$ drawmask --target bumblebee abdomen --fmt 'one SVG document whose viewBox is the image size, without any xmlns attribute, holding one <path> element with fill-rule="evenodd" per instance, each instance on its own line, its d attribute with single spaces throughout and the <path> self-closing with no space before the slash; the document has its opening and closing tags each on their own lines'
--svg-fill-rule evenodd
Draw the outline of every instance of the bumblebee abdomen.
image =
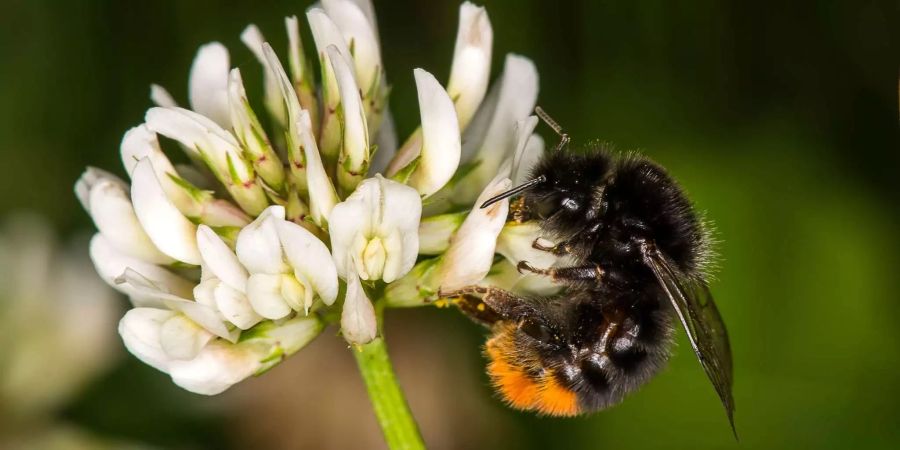
<svg viewBox="0 0 900 450">
<path fill-rule="evenodd" d="M 487 372 L 496 391 L 513 408 L 552 416 L 570 416 L 602 410 L 618 403 L 629 393 L 645 383 L 663 366 L 668 359 L 672 330 L 667 311 L 659 309 L 655 304 L 643 304 L 637 309 L 625 306 L 634 302 L 621 300 L 604 306 L 596 299 L 572 310 L 572 320 L 565 328 L 550 332 L 553 337 L 539 342 L 529 328 L 511 320 L 495 323 L 493 336 L 486 342 L 485 353 L 489 360 Z"/>
<path fill-rule="evenodd" d="M 523 350 L 516 347 L 514 336 L 507 329 L 498 333 L 486 343 L 486 353 L 490 361 L 488 365 L 488 374 L 495 389 L 510 406 L 517 409 L 537 412 L 541 414 L 553 416 L 575 416 L 582 412 L 577 394 L 560 381 L 556 374 L 543 368 L 539 361 L 528 357 L 519 358 Z"/>
</svg>

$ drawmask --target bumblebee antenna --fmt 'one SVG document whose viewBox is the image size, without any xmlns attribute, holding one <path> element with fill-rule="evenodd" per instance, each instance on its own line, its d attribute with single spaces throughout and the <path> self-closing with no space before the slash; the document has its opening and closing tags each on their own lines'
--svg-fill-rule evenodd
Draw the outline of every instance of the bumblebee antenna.
<svg viewBox="0 0 900 450">
<path fill-rule="evenodd" d="M 569 143 L 570 139 L 569 135 L 563 131 L 562 127 L 553 119 L 538 105 L 535 109 L 536 115 L 547 125 L 559 135 L 561 139 L 553 152 L 558 152 Z"/>
<path fill-rule="evenodd" d="M 547 180 L 546 177 L 542 175 L 513 188 L 491 198 L 484 202 L 480 207 L 483 209 L 503 199 L 513 196 L 534 186 Z"/>
</svg>

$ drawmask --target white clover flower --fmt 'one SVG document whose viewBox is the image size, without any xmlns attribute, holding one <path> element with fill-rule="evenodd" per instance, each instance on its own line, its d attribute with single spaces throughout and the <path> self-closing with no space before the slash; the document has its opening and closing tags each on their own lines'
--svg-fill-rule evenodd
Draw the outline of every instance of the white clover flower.
<svg viewBox="0 0 900 450">
<path fill-rule="evenodd" d="M 89 168 L 76 184 L 76 190 L 84 208 L 91 216 L 101 235 L 121 252 L 136 258 L 159 264 L 168 264 L 174 262 L 174 259 L 166 255 L 157 248 L 141 226 L 131 201 L 128 185 L 114 175 L 99 169 Z"/>
<path fill-rule="evenodd" d="M 439 290 L 492 281 L 504 285 L 533 283 L 507 270 L 524 257 L 549 264 L 555 261 L 535 257 L 531 244 L 537 233 L 535 224 L 508 223 L 506 199 L 482 210 L 479 203 L 519 180 L 542 151 L 544 143 L 533 134 L 535 119 L 529 117 L 537 96 L 537 74 L 530 60 L 508 55 L 502 76 L 486 99 L 494 34 L 485 9 L 463 3 L 447 87 L 421 67 L 402 80 L 415 81 L 421 125 L 397 151 L 393 120 L 386 109 L 388 92 L 374 10 L 368 0 L 325 0 L 305 13 L 318 53 L 311 59 L 304 54 L 296 16 L 285 19 L 289 47 L 281 58 L 255 25 L 247 26 L 240 38 L 263 68 L 263 91 L 258 99 L 246 91 L 240 70 L 232 67 L 228 49 L 216 42 L 202 46 L 191 68 L 187 108 L 179 107 L 174 97 L 158 85 L 151 86 L 152 106 L 141 124 L 126 132 L 119 151 L 130 183 L 98 169 L 88 169 L 76 185 L 76 193 L 99 230 L 91 242 L 90 255 L 101 278 L 131 299 L 133 307 L 120 321 L 119 332 L 129 351 L 147 364 L 169 374 L 177 385 L 199 394 L 218 394 L 249 376 L 260 374 L 306 345 L 328 325 L 339 322 L 343 339 L 358 347 L 378 339 L 382 306 L 422 305 Z M 179 148 L 191 159 L 192 166 L 174 166 L 166 154 Z M 261 100 L 269 121 L 253 110 L 254 100 Z M 178 143 L 165 149 L 159 134 Z"/>
<path fill-rule="evenodd" d="M 545 277 L 518 273 L 516 266 L 520 261 L 527 261 L 540 267 L 550 267 L 560 264 L 559 258 L 550 253 L 535 249 L 532 244 L 543 237 L 536 221 L 522 222 L 508 221 L 509 203 L 507 198 L 484 208 L 480 207 L 486 200 L 506 190 L 512 185 L 524 181 L 529 167 L 543 154 L 543 140 L 533 132 L 538 120 L 533 115 L 513 123 L 510 150 L 495 176 L 479 195 L 469 211 L 434 215 L 422 218 L 418 231 L 421 255 L 438 256 L 421 261 L 407 276 L 387 288 L 389 306 L 418 306 L 425 300 L 434 300 L 439 291 L 450 291 L 469 285 L 492 285 L 516 292 L 544 295 L 557 291 L 559 287 Z M 504 261 L 494 262 L 497 254 L 506 257 Z"/>
<path fill-rule="evenodd" d="M 457 34 L 453 60 L 448 88 L 448 93 L 455 103 L 461 130 L 466 128 L 482 101 L 487 89 L 490 71 L 493 37 L 493 32 L 486 10 L 482 7 L 478 7 L 468 2 L 464 2 L 460 8 L 460 22 Z"/>
<path fill-rule="evenodd" d="M 210 395 L 218 394 L 234 384 L 266 368 L 268 358 L 295 351 L 313 339 L 321 330 L 322 324 L 315 318 L 298 317 L 278 325 L 282 330 L 281 336 L 246 340 L 236 344 L 223 340 L 212 340 L 212 336 L 185 315 L 171 310 L 151 308 L 135 308 L 126 313 L 119 325 L 119 332 L 128 350 L 144 362 L 159 370 L 169 373 L 176 384 L 195 393 Z"/>
<path fill-rule="evenodd" d="M 250 274 L 245 283 L 250 303 L 259 314 L 268 319 L 282 319 L 293 311 L 302 311 L 307 316 L 316 296 L 327 305 L 333 304 L 338 294 L 337 271 L 325 244 L 304 228 L 284 219 L 284 207 L 272 206 L 239 233 L 236 246 L 237 257 Z"/>
<path fill-rule="evenodd" d="M 196 169 L 190 166 L 183 166 L 176 169 L 160 148 L 157 135 L 149 130 L 145 124 L 129 129 L 124 135 L 120 149 L 122 164 L 130 177 L 139 161 L 145 158 L 149 159 L 166 196 L 182 214 L 192 220 L 221 227 L 229 226 L 234 227 L 243 226 L 251 220 L 239 207 L 230 202 L 215 198 L 211 191 L 205 191 L 193 186 L 189 179 L 197 179 L 202 182 L 206 182 Z M 90 177 L 90 171 L 87 171 L 83 179 Z"/>
<path fill-rule="evenodd" d="M 517 141 L 516 124 L 531 115 L 536 103 L 538 88 L 538 75 L 533 63 L 528 59 L 518 55 L 506 55 L 503 72 L 493 86 L 464 133 L 460 164 L 467 169 L 461 179 L 436 196 L 443 201 L 434 205 L 430 212 L 440 212 L 450 209 L 455 205 L 467 206 L 476 199 L 501 168 L 502 164 L 514 154 Z"/>
<path fill-rule="evenodd" d="M 96 270 L 103 280 L 116 289 L 129 296 L 133 306 L 159 306 L 163 304 L 154 297 L 147 297 L 129 285 L 118 284 L 116 280 L 128 269 L 135 270 L 154 284 L 158 286 L 165 286 L 168 292 L 181 297 L 189 297 L 193 291 L 195 283 L 162 266 L 123 254 L 116 249 L 102 234 L 98 233 L 90 241 L 90 255 Z"/>
<path fill-rule="evenodd" d="M 431 74 L 421 69 L 415 69 L 415 75 L 422 120 L 420 153 L 410 176 L 410 185 L 416 188 L 423 197 L 427 197 L 435 193 L 451 179 L 459 164 L 461 146 L 457 115 L 450 96 Z"/>
<path fill-rule="evenodd" d="M 225 46 L 217 42 L 213 42 L 200 47 L 192 65 L 189 78 L 189 101 L 193 110 L 223 127 L 227 127 L 231 124 L 228 103 L 228 88 L 229 54 Z"/>
<path fill-rule="evenodd" d="M 382 280 L 389 283 L 406 274 L 414 265 L 419 248 L 418 231 L 421 212 L 421 200 L 415 190 L 402 184 L 377 176 L 363 182 L 352 195 L 333 209 L 330 218 L 332 251 L 341 276 L 346 277 L 349 271 L 355 271 L 362 280 Z"/>
<path fill-rule="evenodd" d="M 377 87 L 383 77 L 379 39 L 374 21 L 374 15 L 367 14 L 361 5 L 351 0 L 322 0 L 322 6 L 326 14 L 333 22 L 343 37 L 345 42 L 353 44 L 352 58 L 358 84 L 364 93 Z"/>
<path fill-rule="evenodd" d="M 511 180 L 502 174 L 493 180 L 477 199 L 473 208 L 452 239 L 439 268 L 439 287 L 444 290 L 454 290 L 469 285 L 476 284 L 487 275 L 493 262 L 497 240 L 506 222 L 509 206 L 508 198 L 497 202 L 486 208 L 478 207 L 490 198 L 511 188 Z"/>
</svg>

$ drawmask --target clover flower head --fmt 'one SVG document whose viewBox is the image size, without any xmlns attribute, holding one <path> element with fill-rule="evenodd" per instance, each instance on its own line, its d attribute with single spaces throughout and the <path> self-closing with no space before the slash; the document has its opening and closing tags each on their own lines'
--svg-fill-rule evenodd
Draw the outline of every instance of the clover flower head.
<svg viewBox="0 0 900 450">
<path fill-rule="evenodd" d="M 508 55 L 500 80 L 488 90 L 493 34 L 486 10 L 463 2 L 448 83 L 420 68 L 397 82 L 415 82 L 421 126 L 398 148 L 388 104 L 390 88 L 382 62 L 382 49 L 372 4 L 365 0 L 325 0 L 305 13 L 317 53 L 311 59 L 304 54 L 298 17 L 285 18 L 288 46 L 280 56 L 256 26 L 250 24 L 239 37 L 262 67 L 261 110 L 256 110 L 242 80 L 248 67 L 232 68 L 229 50 L 217 41 L 201 46 L 191 67 L 186 108 L 161 86 L 151 85 L 151 106 L 140 124 L 125 132 L 120 149 L 126 180 L 100 169 L 88 168 L 76 184 L 76 194 L 98 229 L 89 250 L 100 278 L 128 296 L 134 306 L 119 322 L 119 333 L 129 351 L 149 365 L 169 374 L 176 384 L 196 393 L 218 394 L 241 380 L 264 372 L 314 339 L 328 324 L 340 322 L 342 337 L 357 347 L 372 341 L 380 334 L 378 306 L 424 305 L 439 288 L 484 282 L 525 256 L 537 229 L 529 224 L 507 224 L 508 200 L 483 210 L 471 205 L 509 186 L 542 151 L 543 143 L 533 132 L 535 119 L 529 117 L 537 96 L 537 72 L 526 57 Z M 175 166 L 167 155 L 180 149 L 193 164 Z M 520 282 L 519 275 L 510 275 L 502 283 Z M 509 259 L 495 262 L 498 253 Z"/>
</svg>

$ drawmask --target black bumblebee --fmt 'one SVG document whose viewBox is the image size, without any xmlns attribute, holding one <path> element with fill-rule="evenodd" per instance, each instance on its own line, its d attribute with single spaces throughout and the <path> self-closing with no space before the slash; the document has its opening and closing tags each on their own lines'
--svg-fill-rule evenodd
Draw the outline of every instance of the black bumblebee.
<svg viewBox="0 0 900 450">
<path fill-rule="evenodd" d="M 503 199 L 521 194 L 511 206 L 513 220 L 539 219 L 544 233 L 557 243 L 548 247 L 535 240 L 534 248 L 566 256 L 573 264 L 567 267 L 535 268 L 526 261 L 519 262 L 518 270 L 547 276 L 566 287 L 561 294 L 548 298 L 524 298 L 498 288 L 473 286 L 452 292 L 442 292 L 441 297 L 460 297 L 456 303 L 469 317 L 492 328 L 493 333 L 486 345 L 489 374 L 497 391 L 511 406 L 548 415 L 570 416 L 604 409 L 621 401 L 625 395 L 648 381 L 667 362 L 672 344 L 674 316 L 682 323 L 695 352 L 722 401 L 733 429 L 732 362 L 726 328 L 707 287 L 706 268 L 711 254 L 707 229 L 680 187 L 661 166 L 637 154 L 616 155 L 599 145 L 581 154 L 568 152 L 569 136 L 538 107 L 537 114 L 562 137 L 558 146 L 533 166 L 531 180 L 481 204 L 483 209 Z"/>
</svg>

